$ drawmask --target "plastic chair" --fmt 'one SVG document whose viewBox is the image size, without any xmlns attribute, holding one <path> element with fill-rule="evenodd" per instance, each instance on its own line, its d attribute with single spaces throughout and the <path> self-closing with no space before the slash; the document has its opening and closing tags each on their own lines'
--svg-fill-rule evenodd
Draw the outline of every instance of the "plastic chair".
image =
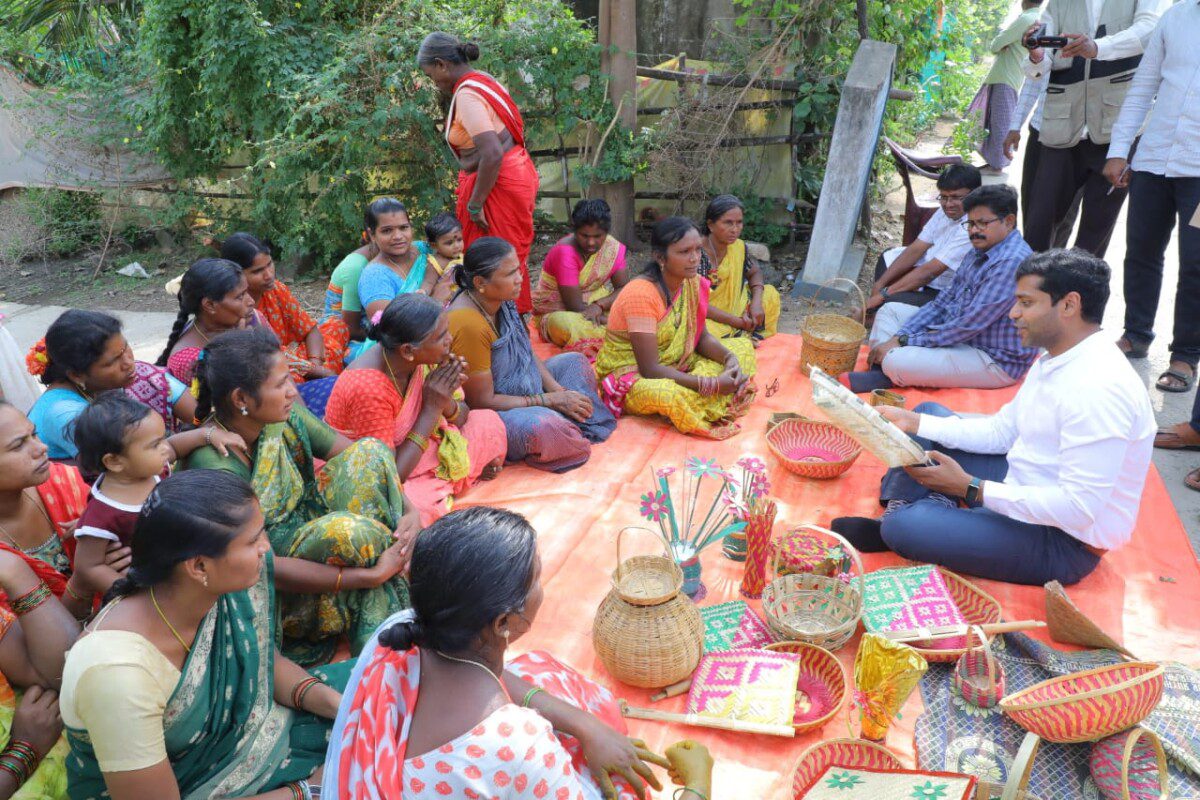
<svg viewBox="0 0 1200 800">
<path fill-rule="evenodd" d="M 906 192 L 906 198 L 902 244 L 906 246 L 915 240 L 923 227 L 939 206 L 937 202 L 921 201 L 916 197 L 910 178 L 910 174 L 936 180 L 941 169 L 953 165 L 961 165 L 965 163 L 960 155 L 946 155 L 924 156 L 900 146 L 888 137 L 882 137 L 892 156 Z"/>
</svg>

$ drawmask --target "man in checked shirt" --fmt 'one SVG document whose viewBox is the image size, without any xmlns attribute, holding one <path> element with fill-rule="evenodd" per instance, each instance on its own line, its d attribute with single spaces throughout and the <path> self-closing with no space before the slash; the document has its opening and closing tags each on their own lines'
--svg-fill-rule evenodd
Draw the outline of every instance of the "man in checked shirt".
<svg viewBox="0 0 1200 800">
<path fill-rule="evenodd" d="M 862 392 L 895 386 L 982 388 L 1001 388 L 1014 384 L 1025 375 L 1037 355 L 1038 349 L 1024 346 L 1008 314 L 1015 301 L 1016 271 L 1032 252 L 1016 228 L 1017 196 L 1014 189 L 1006 185 L 987 185 L 974 190 L 962 201 L 966 214 L 963 224 L 975 250 L 964 257 L 951 285 L 923 308 L 890 303 L 882 308 L 871 331 L 869 361 L 872 371 L 848 374 L 845 379 L 852 391 Z"/>
</svg>

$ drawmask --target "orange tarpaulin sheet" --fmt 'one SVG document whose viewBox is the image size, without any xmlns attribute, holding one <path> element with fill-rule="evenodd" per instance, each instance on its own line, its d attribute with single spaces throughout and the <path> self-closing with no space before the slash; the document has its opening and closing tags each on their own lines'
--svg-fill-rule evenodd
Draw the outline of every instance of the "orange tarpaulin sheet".
<svg viewBox="0 0 1200 800">
<path fill-rule="evenodd" d="M 633 705 L 648 706 L 650 692 L 622 685 L 610 677 L 595 655 L 590 638 L 594 613 L 610 587 L 610 576 L 616 562 L 615 537 L 621 527 L 644 524 L 638 513 L 639 496 L 650 489 L 650 468 L 681 463 L 687 455 L 713 457 L 729 469 L 742 454 L 755 454 L 767 462 L 779 511 L 775 531 L 778 536 L 790 523 L 813 522 L 824 525 L 842 515 L 879 515 L 878 486 L 885 467 L 865 451 L 845 475 L 830 481 L 804 480 L 786 471 L 769 452 L 765 439 L 766 417 L 775 411 L 794 411 L 820 418 L 812 403 L 808 380 L 798 372 L 800 337 L 781 334 L 765 341 L 758 350 L 760 395 L 737 437 L 719 443 L 678 434 L 662 419 L 624 417 L 609 442 L 594 448 L 588 464 L 561 476 L 509 465 L 497 479 L 474 488 L 458 505 L 499 505 L 525 514 L 539 533 L 545 601 L 530 633 L 515 644 L 516 651 L 543 649 L 609 687 Z M 1067 591 L 1086 614 L 1140 658 L 1200 663 L 1200 568 L 1158 473 L 1151 468 L 1132 544 L 1105 557 L 1095 573 Z M 786 797 L 797 756 L 815 741 L 846 736 L 849 711 L 844 710 L 821 730 L 793 739 L 734 733 L 630 719 L 629 728 L 660 752 L 672 741 L 690 737 L 707 744 L 716 759 L 713 800 Z M 910 408 L 926 400 L 935 400 L 961 412 L 993 413 L 1016 392 L 1010 389 L 995 391 L 960 390 L 904 391 Z M 703 579 L 709 591 L 702 605 L 737 599 L 742 566 L 724 558 L 716 545 L 703 553 Z M 980 586 L 1002 602 L 1005 620 L 1044 619 L 1043 589 L 978 580 Z M 913 694 L 885 741 L 909 766 L 913 763 L 913 726 L 922 709 L 919 692 Z M 867 570 L 902 562 L 892 554 L 865 555 Z M 857 637 L 837 653 L 851 675 Z M 652 706 L 667 711 L 683 711 L 685 697 L 677 697 Z M 627 537 L 647 553 L 654 541 L 645 535 Z M 778 377 L 779 391 L 767 399 L 764 389 Z"/>
</svg>

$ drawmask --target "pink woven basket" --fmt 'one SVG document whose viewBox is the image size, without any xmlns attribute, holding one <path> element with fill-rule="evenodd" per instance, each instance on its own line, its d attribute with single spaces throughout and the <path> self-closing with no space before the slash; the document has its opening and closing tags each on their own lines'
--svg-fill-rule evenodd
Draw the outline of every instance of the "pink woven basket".
<svg viewBox="0 0 1200 800">
<path fill-rule="evenodd" d="M 884 747 L 864 740 L 843 738 L 820 742 L 812 746 L 801 755 L 796 767 L 793 780 L 792 799 L 797 800 L 807 792 L 830 765 L 852 768 L 864 768 L 889 771 L 902 769 L 903 765 L 897 757 Z"/>
<path fill-rule="evenodd" d="M 1004 695 L 1005 683 L 1005 674 L 1002 666 L 995 658 L 991 651 L 990 643 L 979 627 L 973 627 L 970 634 L 981 643 L 978 648 L 969 650 L 960 657 L 955 666 L 953 676 L 953 682 L 963 699 L 977 707 L 988 709 L 998 704 Z"/>
<path fill-rule="evenodd" d="M 786 420 L 771 428 L 767 434 L 768 447 L 788 470 L 803 477 L 818 479 L 830 479 L 841 475 L 851 466 L 861 453 L 861 448 L 855 440 L 830 423 L 800 417 Z"/>
<path fill-rule="evenodd" d="M 799 656 L 800 672 L 797 689 L 797 706 L 793 724 L 797 735 L 819 728 L 832 719 L 842 707 L 845 701 L 848 681 L 840 660 L 829 651 L 816 645 L 793 641 L 770 644 L 764 648 L 771 651 L 791 653 Z"/>
<path fill-rule="evenodd" d="M 1003 698 L 999 707 L 1018 725 L 1048 741 L 1060 743 L 1074 743 L 1095 741 L 1125 730 L 1139 723 L 1156 707 L 1162 696 L 1164 685 L 1164 666 L 1151 662 L 1130 662 L 1079 672 L 1045 681 Z"/>
</svg>

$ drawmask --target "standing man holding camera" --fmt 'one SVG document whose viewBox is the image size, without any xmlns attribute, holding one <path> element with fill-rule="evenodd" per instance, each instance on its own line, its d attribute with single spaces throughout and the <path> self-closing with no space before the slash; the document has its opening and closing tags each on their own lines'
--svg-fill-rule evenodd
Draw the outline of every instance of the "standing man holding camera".
<svg viewBox="0 0 1200 800">
<path fill-rule="evenodd" d="M 1025 44 L 1029 51 L 1028 77 L 1035 81 L 1048 80 L 1039 137 L 1041 150 L 1030 195 L 1025 238 L 1035 251 L 1049 250 L 1056 224 L 1066 217 L 1077 192 L 1083 191 L 1081 219 L 1074 245 L 1102 258 L 1128 190 L 1110 185 L 1103 174 L 1112 129 L 1147 41 L 1158 20 L 1164 0 L 1049 0 L 1040 24 L 1030 28 Z"/>
<path fill-rule="evenodd" d="M 1130 358 L 1146 357 L 1153 334 L 1163 276 L 1165 252 L 1178 219 L 1179 270 L 1169 368 L 1155 382 L 1158 389 L 1168 392 L 1186 392 L 1195 384 L 1200 352 L 1200 218 L 1197 211 L 1200 201 L 1200 2 L 1184 0 L 1165 12 L 1147 44 L 1146 54 L 1133 79 L 1113 131 L 1105 174 L 1116 188 L 1129 191 L 1130 200 L 1124 268 L 1125 332 L 1118 344 Z M 1200 431 L 1183 424 L 1173 429 L 1181 442 L 1175 446 L 1200 447 Z M 1132 145 L 1144 123 L 1146 127 L 1129 170 Z"/>
</svg>

